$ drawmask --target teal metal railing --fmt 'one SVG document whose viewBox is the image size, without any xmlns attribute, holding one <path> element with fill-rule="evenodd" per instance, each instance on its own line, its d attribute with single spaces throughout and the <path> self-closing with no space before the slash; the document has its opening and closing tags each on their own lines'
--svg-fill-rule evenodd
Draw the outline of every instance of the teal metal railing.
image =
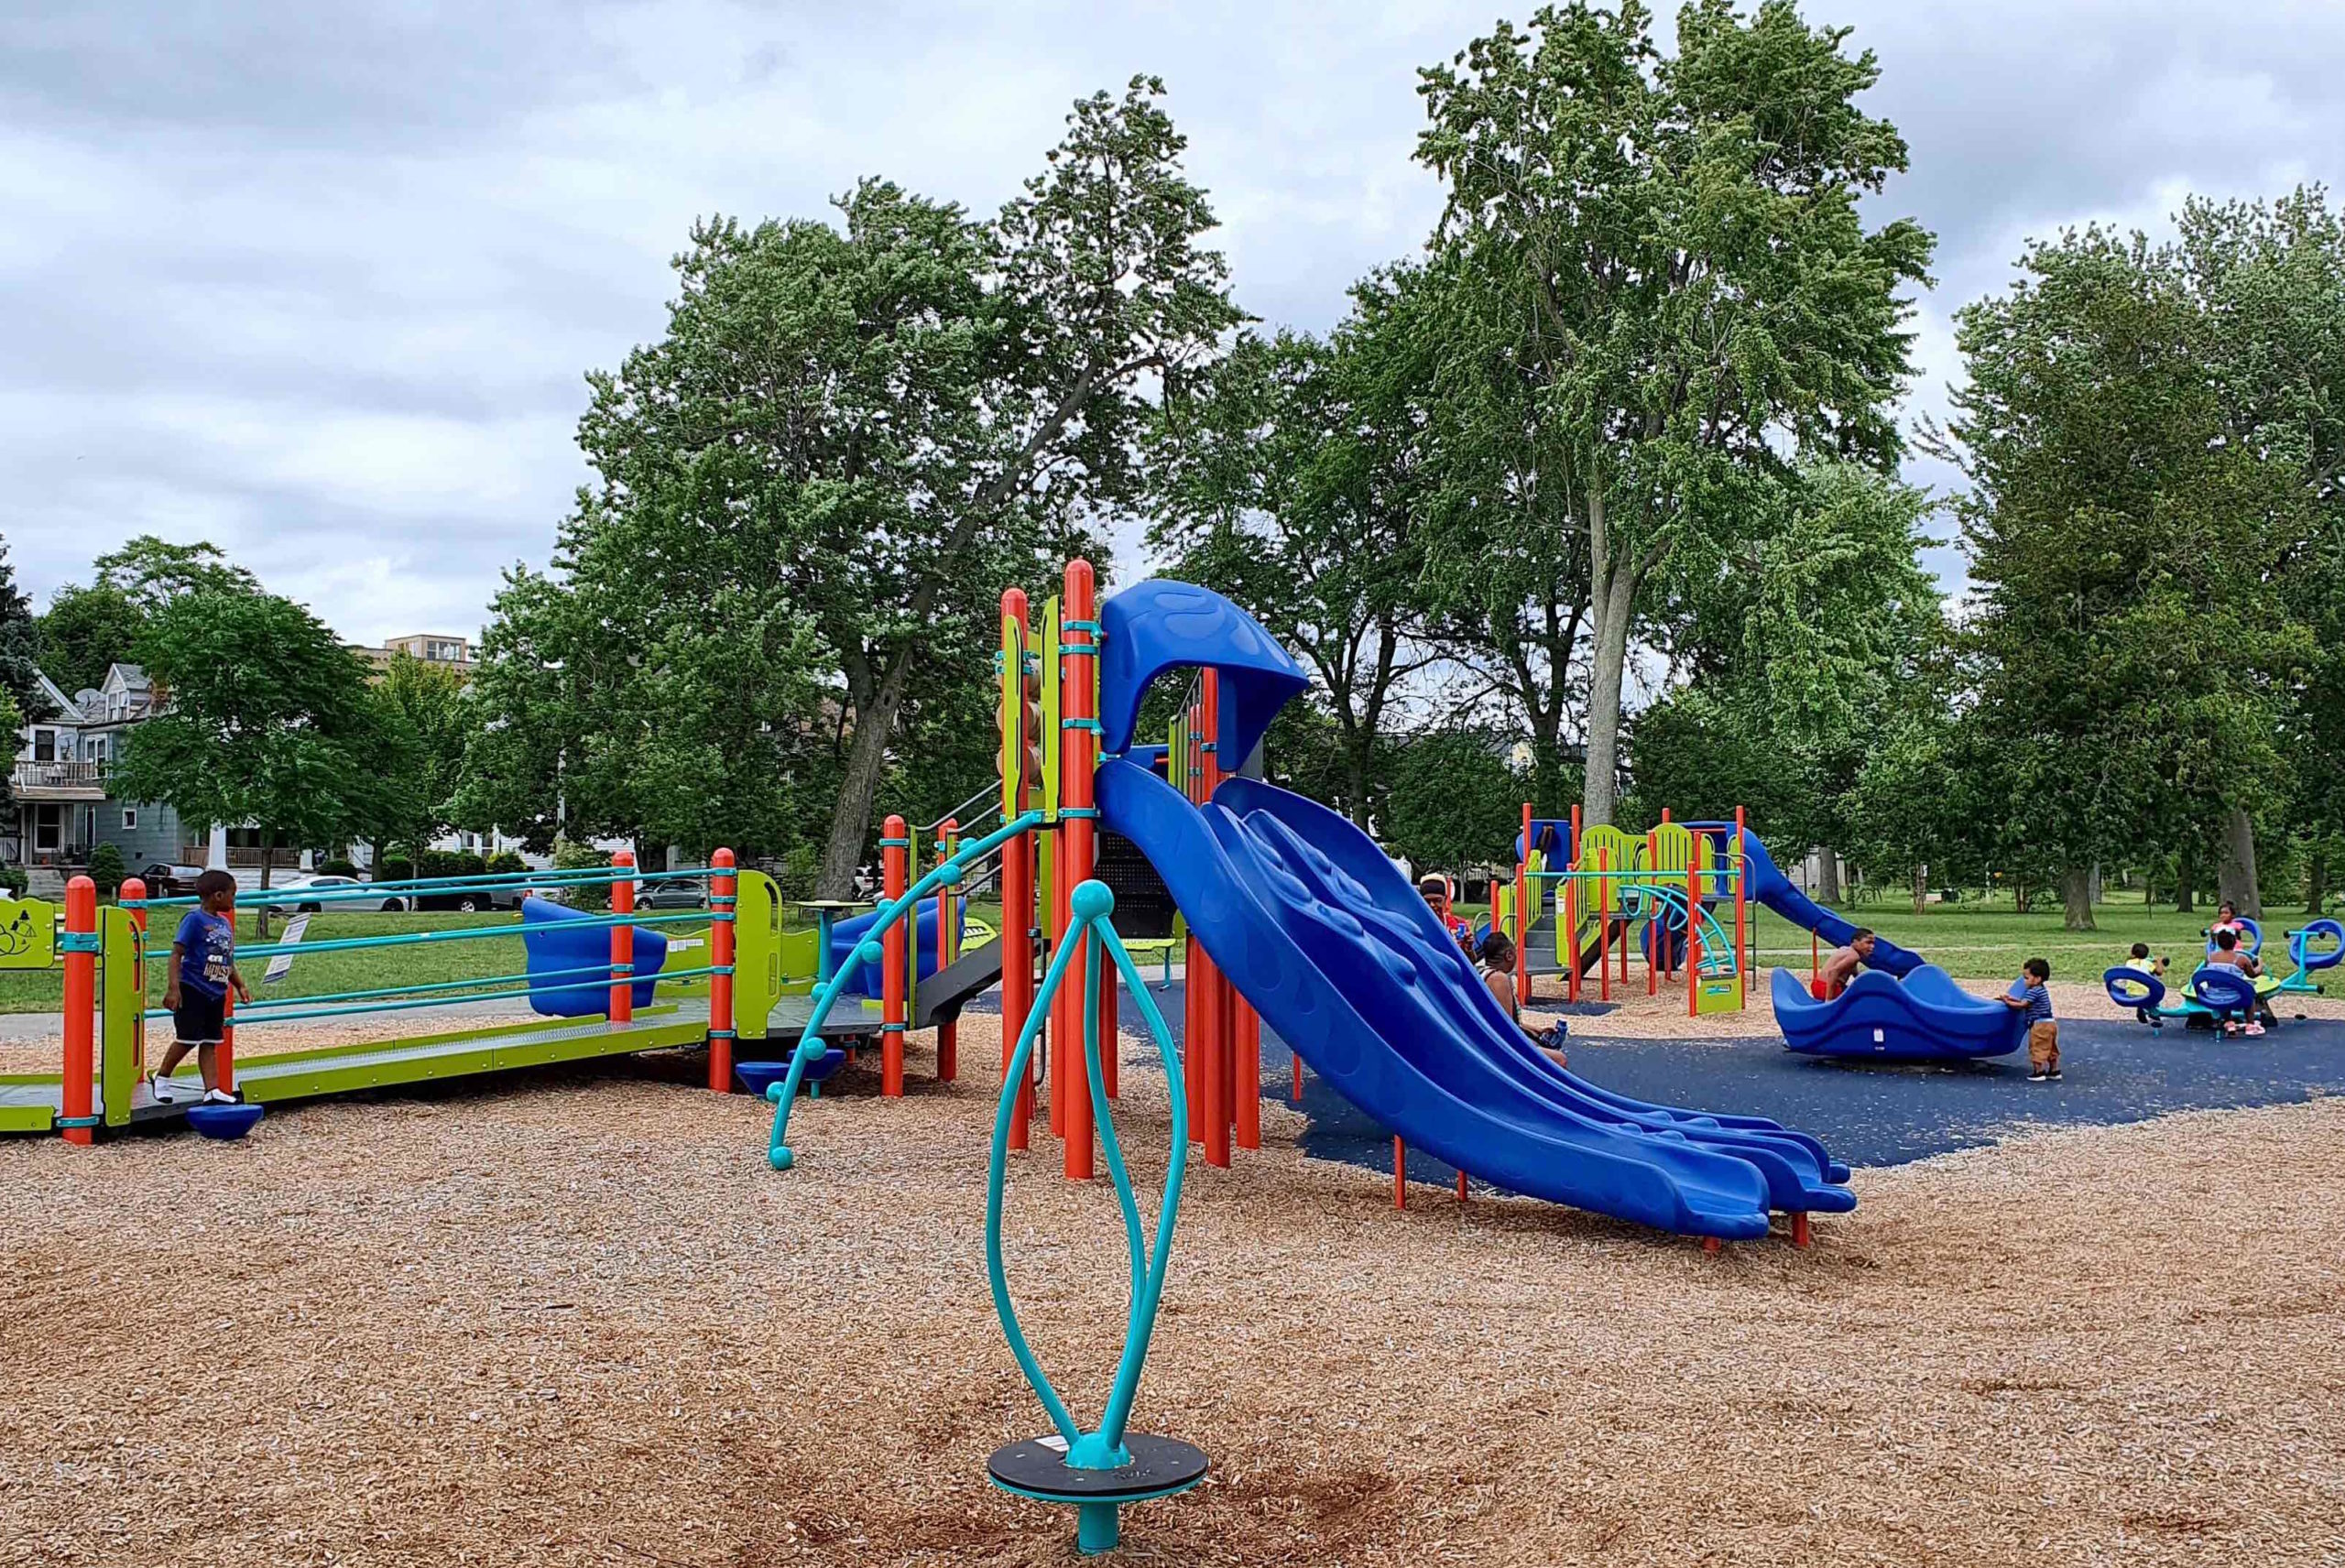
<svg viewBox="0 0 2345 1568">
<path fill-rule="evenodd" d="M 969 841 L 911 885 L 900 898 L 881 905 L 871 927 L 817 993 L 813 1008 L 791 1057 L 786 1078 L 767 1090 L 776 1110 L 769 1144 L 769 1161 L 775 1170 L 790 1170 L 795 1158 L 786 1140 L 788 1119 L 805 1074 L 824 1055 L 820 1033 L 839 994 L 861 966 L 867 964 L 876 971 L 886 960 L 882 938 L 891 925 L 917 910 L 922 899 L 939 887 L 957 886 L 971 866 L 1013 837 L 1040 826 L 1044 819 L 1041 811 L 1028 811 L 986 836 Z"/>
</svg>

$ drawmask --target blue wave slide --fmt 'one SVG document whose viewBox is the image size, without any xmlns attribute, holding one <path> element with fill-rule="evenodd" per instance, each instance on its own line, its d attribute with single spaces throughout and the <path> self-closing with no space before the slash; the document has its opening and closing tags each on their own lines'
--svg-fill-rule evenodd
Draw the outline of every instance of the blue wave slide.
<svg viewBox="0 0 2345 1568">
<path fill-rule="evenodd" d="M 1717 1116 L 1640 1102 L 1602 1090 L 1554 1064 L 1525 1038 L 1398 868 L 1346 817 L 1256 779 L 1230 778 L 1199 808 L 1148 768 L 1123 758 L 1147 684 L 1165 670 L 1201 664 L 1222 672 L 1220 756 L 1246 757 L 1280 705 L 1305 684 L 1300 670 L 1249 615 L 1216 594 L 1184 584 L 1152 580 L 1118 593 L 1101 605 L 1103 761 L 1095 777 L 1102 825 L 1130 841 L 1161 873 L 1196 939 L 1271 1029 L 1343 1096 L 1390 1131 L 1468 1173 L 1508 1190 L 1685 1234 L 1739 1239 L 1764 1236 L 1771 1210 L 1842 1213 L 1855 1206 L 1846 1167 L 1830 1160 L 1818 1141 L 1762 1118 Z"/>
</svg>

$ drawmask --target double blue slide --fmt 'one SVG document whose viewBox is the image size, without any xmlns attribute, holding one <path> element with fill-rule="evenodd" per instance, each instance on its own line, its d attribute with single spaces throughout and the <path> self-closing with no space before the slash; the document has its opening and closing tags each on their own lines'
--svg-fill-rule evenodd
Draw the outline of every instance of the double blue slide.
<svg viewBox="0 0 2345 1568">
<path fill-rule="evenodd" d="M 1249 615 L 1216 594 L 1187 584 L 1152 580 L 1114 595 L 1102 605 L 1101 723 L 1104 752 L 1095 784 L 1103 825 L 1131 842 L 1158 869 L 1200 944 L 1274 1031 L 1341 1094 L 1393 1133 L 1467 1172 L 1509 1190 L 1685 1234 L 1735 1239 L 1766 1235 L 1771 1212 L 1843 1212 L 1855 1206 L 1846 1171 L 1815 1139 L 1762 1118 L 1713 1115 L 1643 1103 L 1608 1092 L 1554 1064 L 1518 1029 L 1404 877 L 1359 828 L 1329 809 L 1254 779 L 1230 778 L 1199 808 L 1142 765 L 1126 759 L 1142 696 L 1157 674 L 1187 666 L 1220 672 L 1220 757 L 1247 757 L 1281 705 L 1306 685 L 1302 670 Z"/>
</svg>

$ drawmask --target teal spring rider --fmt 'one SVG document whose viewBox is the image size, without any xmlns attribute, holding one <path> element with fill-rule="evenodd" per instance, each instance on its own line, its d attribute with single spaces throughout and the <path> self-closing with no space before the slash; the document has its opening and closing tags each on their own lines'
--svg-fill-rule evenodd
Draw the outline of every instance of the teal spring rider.
<svg viewBox="0 0 2345 1568">
<path fill-rule="evenodd" d="M 1121 1507 L 1187 1491 L 1205 1478 L 1209 1462 L 1201 1449 L 1175 1440 L 1127 1430 L 1160 1303 L 1187 1158 L 1188 1128 L 1184 1095 L 1171 1094 L 1170 1160 L 1151 1247 L 1148 1243 L 1103 1081 L 1098 1025 L 1102 953 L 1110 955 L 1147 1023 L 1172 1086 L 1181 1082 L 1177 1051 L 1146 983 L 1109 923 L 1113 897 L 1105 884 L 1088 879 L 1072 891 L 1070 926 L 1053 958 L 1005 1073 L 991 1143 L 987 1201 L 987 1259 L 993 1302 L 1009 1348 L 1053 1426 L 1050 1434 L 999 1448 L 987 1461 L 993 1483 L 1014 1495 L 1077 1508 L 1077 1552 L 1089 1555 L 1114 1550 L 1119 1541 Z M 1080 943 L 1085 953 L 1083 1057 L 1096 1126 L 1124 1221 L 1132 1277 L 1127 1337 L 1098 1425 L 1085 1432 L 1040 1367 L 1012 1305 L 1002 1253 L 1001 1230 L 1010 1129 L 1039 1036 Z M 791 1167 L 783 1130 L 796 1085 L 777 1083 L 768 1094 L 778 1111 L 769 1155 L 777 1170 Z M 848 963 L 880 961 L 879 942 L 867 939 Z M 914 904 L 910 895 L 874 923 L 873 934 Z M 817 1007 L 816 1027 L 828 996 Z"/>
</svg>

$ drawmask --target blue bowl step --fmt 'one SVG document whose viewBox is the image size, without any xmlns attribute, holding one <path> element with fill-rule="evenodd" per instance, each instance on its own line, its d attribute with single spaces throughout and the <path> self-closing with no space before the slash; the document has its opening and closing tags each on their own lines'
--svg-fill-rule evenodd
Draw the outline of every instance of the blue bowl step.
<svg viewBox="0 0 2345 1568">
<path fill-rule="evenodd" d="M 188 1107 L 187 1117 L 190 1124 L 200 1135 L 209 1138 L 223 1140 L 241 1139 L 264 1117 L 265 1106 L 256 1103 L 199 1104 Z"/>
<path fill-rule="evenodd" d="M 746 1093 L 763 1097 L 769 1087 L 785 1080 L 789 1071 L 789 1061 L 740 1062 L 735 1064 L 735 1077 Z M 821 1059 L 810 1065 L 802 1082 L 807 1084 L 818 1084 L 833 1075 L 845 1064 L 845 1052 L 842 1048 L 826 1048 Z"/>
</svg>

